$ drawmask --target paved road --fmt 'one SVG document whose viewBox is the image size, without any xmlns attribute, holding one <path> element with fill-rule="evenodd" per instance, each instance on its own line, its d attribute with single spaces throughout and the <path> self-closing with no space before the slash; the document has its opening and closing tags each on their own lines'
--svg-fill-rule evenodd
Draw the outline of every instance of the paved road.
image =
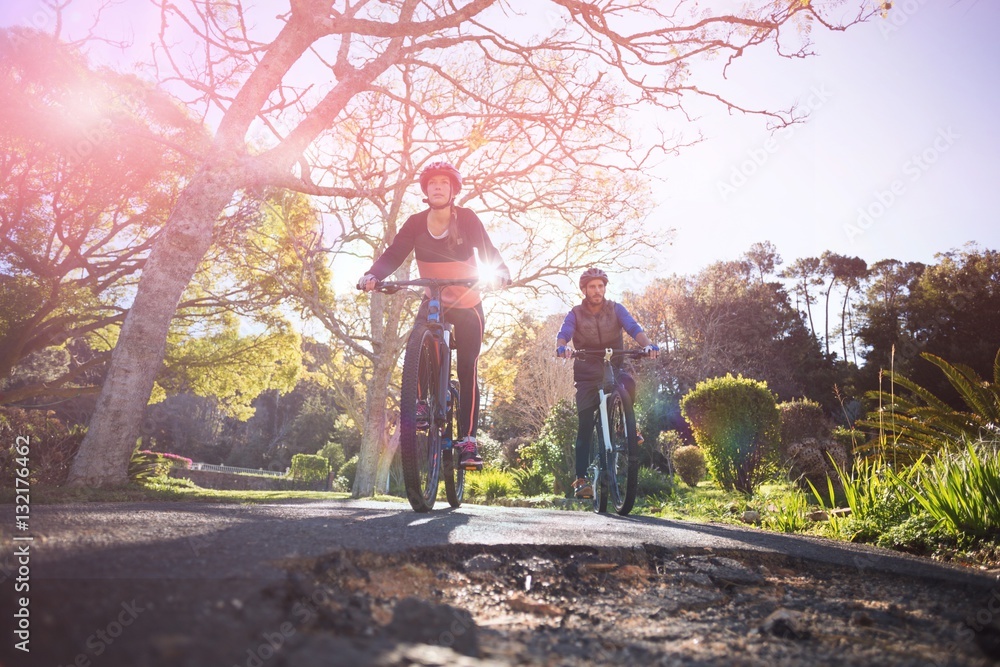
<svg viewBox="0 0 1000 667">
<path fill-rule="evenodd" d="M 264 664 L 259 655 L 246 654 L 294 618 L 294 597 L 316 589 L 307 559 L 336 553 L 343 549 L 397 554 L 411 548 L 456 545 L 591 545 L 628 549 L 650 545 L 683 553 L 705 552 L 779 553 L 845 567 L 867 582 L 882 572 L 941 582 L 951 590 L 988 591 L 997 585 L 993 577 L 872 548 L 727 526 L 698 524 L 647 518 L 624 518 L 581 512 L 474 506 L 416 514 L 404 503 L 332 500 L 248 505 L 197 503 L 150 503 L 31 506 L 28 593 L 14 593 L 18 571 L 14 553 L 26 543 L 12 541 L 9 527 L 1 525 L 3 549 L 0 566 L 0 667 L 74 664 L 83 667 L 106 665 L 193 667 Z M 29 596 L 31 654 L 12 649 L 14 610 L 24 606 L 17 598 Z M 353 664 L 367 660 L 343 655 L 331 664 L 326 648 L 311 663 L 276 657 L 267 666 Z M 14 516 L 12 505 L 0 510 Z"/>
<path fill-rule="evenodd" d="M 983 574 L 871 547 L 720 525 L 710 525 L 641 517 L 600 516 L 595 513 L 469 505 L 417 515 L 404 503 L 335 500 L 316 502 L 249 505 L 186 503 L 94 504 L 79 506 L 33 506 L 30 526 L 35 539 L 32 551 L 33 576 L 63 578 L 218 578 L 233 577 L 268 578 L 284 576 L 281 562 L 291 558 L 319 556 L 341 548 L 389 552 L 451 544 L 589 544 L 630 548 L 650 544 L 677 550 L 705 549 L 777 552 L 830 564 L 965 583 L 989 582 Z"/>
</svg>

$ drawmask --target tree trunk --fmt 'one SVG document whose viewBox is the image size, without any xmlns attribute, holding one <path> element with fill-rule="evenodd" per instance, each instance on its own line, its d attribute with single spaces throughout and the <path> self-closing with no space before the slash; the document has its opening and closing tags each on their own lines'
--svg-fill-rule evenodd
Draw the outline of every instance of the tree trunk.
<svg viewBox="0 0 1000 667">
<path fill-rule="evenodd" d="M 375 493 L 378 463 L 381 446 L 384 441 L 387 427 L 387 401 L 392 374 L 396 361 L 396 355 L 376 354 L 373 360 L 373 372 L 366 399 L 365 422 L 358 464 L 352 491 L 352 498 L 371 497 Z"/>
<path fill-rule="evenodd" d="M 808 287 L 803 280 L 803 291 L 805 303 L 806 303 L 808 319 L 811 333 L 815 339 L 816 335 L 816 332 L 811 311 L 811 307 L 810 296 L 808 291 Z"/>
<path fill-rule="evenodd" d="M 849 295 L 851 287 L 847 283 L 842 308 L 842 344 L 845 364 L 848 360 L 848 356 L 846 340 L 847 320 L 847 311 Z"/>
<path fill-rule="evenodd" d="M 393 428 L 391 435 L 386 434 L 384 446 L 380 450 L 377 467 L 375 488 L 382 493 L 388 493 L 390 489 L 390 475 L 393 462 L 399 449 L 400 435 L 398 424 L 398 418 L 394 418 L 389 426 Z"/>
<path fill-rule="evenodd" d="M 70 469 L 68 484 L 72 486 L 102 486 L 126 483 L 128 464 L 140 433 L 143 415 L 164 358 L 168 329 L 180 298 L 211 243 L 214 223 L 236 191 L 234 174 L 206 169 L 195 175 L 180 197 L 163 233 L 151 252 L 142 272 L 133 304 L 126 317 L 88 430 Z"/>
<path fill-rule="evenodd" d="M 830 281 L 831 282 L 827 289 L 825 297 L 825 335 L 824 333 L 826 355 L 829 356 L 830 352 L 829 329 L 829 303 L 830 295 L 834 286 L 835 278 Z"/>
</svg>

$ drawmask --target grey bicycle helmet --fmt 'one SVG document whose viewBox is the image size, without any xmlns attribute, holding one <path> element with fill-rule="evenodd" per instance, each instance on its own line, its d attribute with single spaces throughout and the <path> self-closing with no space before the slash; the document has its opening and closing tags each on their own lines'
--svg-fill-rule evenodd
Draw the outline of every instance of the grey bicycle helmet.
<svg viewBox="0 0 1000 667">
<path fill-rule="evenodd" d="M 580 275 L 579 284 L 581 291 L 585 292 L 587 283 L 595 279 L 601 279 L 606 286 L 609 282 L 607 274 L 603 270 L 596 268 L 589 268 Z"/>
<path fill-rule="evenodd" d="M 440 175 L 445 175 L 450 179 L 452 186 L 452 196 L 454 197 L 460 190 L 462 186 L 462 177 L 460 173 L 453 165 L 448 162 L 442 161 L 437 161 L 429 164 L 424 168 L 420 175 L 419 180 L 422 192 L 426 195 L 429 181 L 433 176 Z"/>
</svg>

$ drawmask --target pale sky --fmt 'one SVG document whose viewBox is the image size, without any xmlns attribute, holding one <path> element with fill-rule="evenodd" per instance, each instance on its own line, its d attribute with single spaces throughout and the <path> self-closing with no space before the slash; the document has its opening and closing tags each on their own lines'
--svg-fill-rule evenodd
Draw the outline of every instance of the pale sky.
<svg viewBox="0 0 1000 667">
<path fill-rule="evenodd" d="M 815 33 L 817 57 L 804 61 L 784 61 L 771 55 L 734 66 L 729 73 L 736 96 L 749 95 L 775 107 L 795 101 L 813 110 L 808 121 L 791 131 L 770 136 L 759 119 L 731 116 L 717 109 L 701 123 L 708 140 L 665 165 L 655 222 L 678 229 L 676 239 L 658 263 L 670 273 L 692 273 L 715 260 L 736 258 L 757 241 L 772 241 L 786 262 L 828 250 L 872 262 L 886 258 L 932 262 L 935 255 L 974 240 L 987 249 L 1000 249 L 1000 227 L 995 194 L 1000 173 L 1000 91 L 1000 42 L 995 38 L 1000 25 L 1000 3 L 971 0 L 907 0 L 895 3 L 888 18 L 853 28 L 845 33 Z"/>
<path fill-rule="evenodd" d="M 762 118 L 731 115 L 716 104 L 694 105 L 706 141 L 666 160 L 655 172 L 654 194 L 657 203 L 650 224 L 676 229 L 675 241 L 656 258 L 656 271 L 621 276 L 617 288 L 637 288 L 654 276 L 694 273 L 714 261 L 738 258 L 753 242 L 772 241 L 786 262 L 831 251 L 874 261 L 886 258 L 932 263 L 934 255 L 974 241 L 987 248 L 1000 250 L 1000 231 L 994 193 L 1000 170 L 1000 131 L 998 121 L 1000 71 L 1000 3 L 972 0 L 905 0 L 896 3 L 888 16 L 842 33 L 814 32 L 816 58 L 788 61 L 766 49 L 731 66 L 725 91 L 737 102 L 780 109 L 797 102 L 812 111 L 809 120 L 791 130 L 770 134 Z M 37 2 L 7 3 L 0 9 L 0 25 L 27 24 L 51 30 L 51 16 Z M 119 24 L 135 23 L 136 33 L 146 33 L 158 18 L 149 4 L 112 7 L 106 17 Z M 86 20 L 81 10 L 74 20 Z"/>
</svg>

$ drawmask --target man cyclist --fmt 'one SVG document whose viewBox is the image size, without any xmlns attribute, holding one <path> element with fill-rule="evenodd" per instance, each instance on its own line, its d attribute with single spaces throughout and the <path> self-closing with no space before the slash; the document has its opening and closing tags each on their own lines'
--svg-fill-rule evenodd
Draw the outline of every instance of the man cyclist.
<svg viewBox="0 0 1000 667">
<path fill-rule="evenodd" d="M 462 186 L 462 176 L 449 162 L 429 163 L 420 174 L 419 181 L 428 208 L 409 217 L 384 252 L 358 282 L 359 289 L 369 291 L 398 268 L 412 251 L 421 278 L 451 279 L 479 279 L 475 250 L 481 264 L 494 267 L 497 282 L 502 287 L 510 284 L 510 273 L 477 215 L 469 209 L 455 205 L 454 200 Z M 483 463 L 477 448 L 476 438 L 479 416 L 479 397 L 477 368 L 484 330 L 484 315 L 480 292 L 476 287 L 448 286 L 442 292 L 442 317 L 453 325 L 457 352 L 457 374 L 460 386 L 458 449 L 460 465 L 468 470 L 481 470 Z M 417 320 L 425 319 L 429 300 L 425 297 L 418 312 Z"/>
<path fill-rule="evenodd" d="M 556 353 L 557 357 L 570 358 L 574 348 L 584 350 L 623 349 L 623 332 L 627 332 L 644 350 L 649 357 L 657 358 L 659 347 L 652 343 L 624 306 L 605 298 L 608 276 L 602 269 L 589 268 L 580 275 L 579 285 L 585 299 L 568 313 L 558 334 Z M 574 360 L 574 377 L 578 418 L 578 430 L 575 448 L 576 481 L 572 485 L 577 498 L 588 499 L 593 497 L 593 489 L 586 477 L 599 402 L 599 390 L 604 378 L 603 361 L 595 357 Z M 619 379 L 634 399 L 635 382 L 627 373 L 620 373 Z"/>
</svg>

